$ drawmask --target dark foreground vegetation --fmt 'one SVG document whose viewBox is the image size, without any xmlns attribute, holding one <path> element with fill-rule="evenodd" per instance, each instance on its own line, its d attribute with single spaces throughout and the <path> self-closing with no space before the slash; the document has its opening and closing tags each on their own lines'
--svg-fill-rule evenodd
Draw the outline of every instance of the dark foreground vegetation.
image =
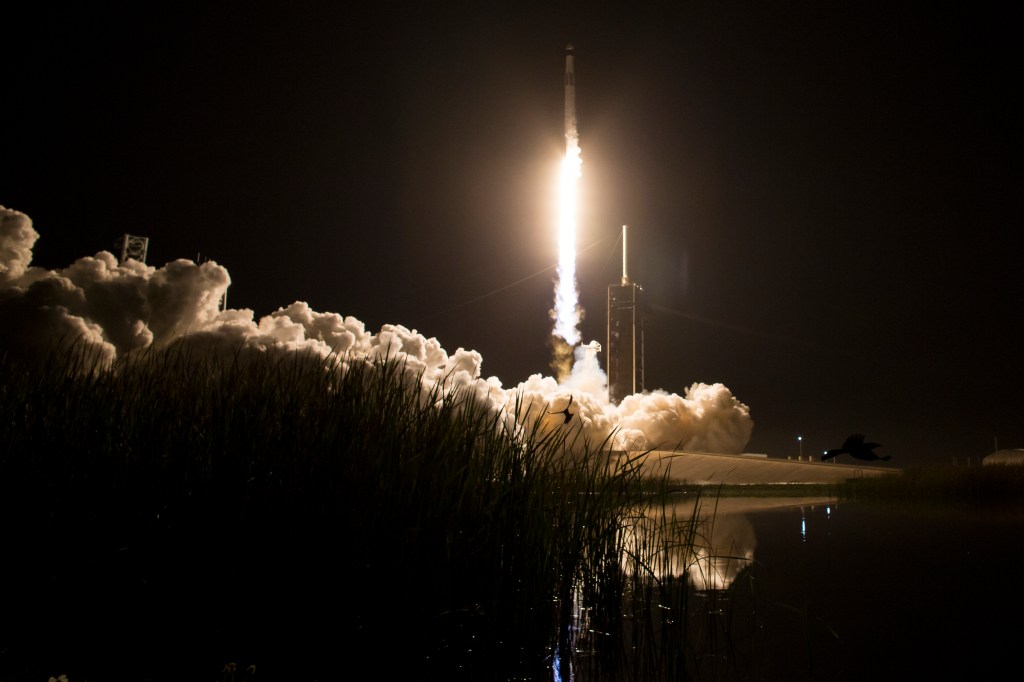
<svg viewBox="0 0 1024 682">
<path fill-rule="evenodd" d="M 85 353 L 54 354 L 42 363 L 0 358 L 0 516 L 5 584 L 0 625 L 0 681 L 35 682 L 64 674 L 71 682 L 269 680 L 296 682 L 365 677 L 408 680 L 569 680 L 584 681 L 762 679 L 755 653 L 762 626 L 749 602 L 698 587 L 705 530 L 696 518 L 664 517 L 661 498 L 628 461 L 608 469 L 601 444 L 576 442 L 567 428 L 544 433 L 528 427 L 528 405 L 515 405 L 509 422 L 458 390 L 425 389 L 399 361 L 345 361 L 298 355 L 228 354 L 181 346 L 121 360 L 109 369 L 96 370 Z M 952 496 L 942 477 L 909 471 L 905 476 L 859 481 L 829 491 L 848 498 Z M 969 488 L 982 499 L 1013 498 L 1004 485 L 1021 474 L 1001 467 L 999 473 L 980 472 Z"/>
<path fill-rule="evenodd" d="M 704 648 L 717 645 L 686 612 L 696 613 L 683 577 L 655 578 L 663 544 L 699 543 L 700 530 L 692 519 L 657 519 L 658 526 L 686 525 L 658 541 L 621 530 L 653 503 L 628 462 L 608 470 L 594 455 L 603 445 L 574 442 L 566 429 L 544 434 L 524 427 L 528 405 L 515 405 L 516 423 L 508 423 L 459 391 L 423 391 L 414 374 L 395 361 L 348 361 L 340 372 L 337 358 L 206 352 L 183 346 L 118 361 L 112 368 L 95 369 L 86 353 L 53 354 L 44 362 L 0 360 L 0 524 L 4 546 L 4 611 L 0 633 L 0 680 L 34 682 L 65 673 L 72 682 L 128 680 L 349 680 L 357 674 L 401 680 L 549 680 L 555 675 L 588 679 L 697 679 L 708 666 Z"/>
</svg>

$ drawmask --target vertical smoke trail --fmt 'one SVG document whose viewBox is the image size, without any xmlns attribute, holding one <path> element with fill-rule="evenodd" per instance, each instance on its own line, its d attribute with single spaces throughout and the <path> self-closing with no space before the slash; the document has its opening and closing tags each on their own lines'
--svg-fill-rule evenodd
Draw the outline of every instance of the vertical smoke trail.
<svg viewBox="0 0 1024 682">
<path fill-rule="evenodd" d="M 559 257 L 555 290 L 555 306 L 552 312 L 554 323 L 552 343 L 554 354 L 551 366 L 560 382 L 566 379 L 571 371 L 574 348 L 581 341 L 578 326 L 581 316 L 576 278 L 576 228 L 577 186 L 581 171 L 581 151 L 579 145 L 575 108 L 574 50 L 570 43 L 566 49 L 565 86 L 565 127 L 566 149 L 559 178 L 559 201 L 558 234 Z"/>
</svg>

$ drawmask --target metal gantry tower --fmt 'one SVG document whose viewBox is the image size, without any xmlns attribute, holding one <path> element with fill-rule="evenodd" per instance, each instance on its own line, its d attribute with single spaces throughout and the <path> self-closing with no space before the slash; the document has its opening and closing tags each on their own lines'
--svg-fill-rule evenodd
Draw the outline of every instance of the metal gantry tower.
<svg viewBox="0 0 1024 682">
<path fill-rule="evenodd" d="M 124 263 L 130 258 L 145 264 L 148 250 L 148 237 L 127 234 L 123 234 L 116 243 L 119 253 L 119 265 Z"/>
<path fill-rule="evenodd" d="M 628 226 L 623 225 L 622 239 L 623 243 L 623 272 L 620 284 L 608 286 L 607 335 L 607 347 L 606 354 L 609 401 L 618 405 L 626 396 L 644 391 L 644 339 L 646 314 L 642 296 L 643 288 L 630 280 L 628 270 Z"/>
</svg>

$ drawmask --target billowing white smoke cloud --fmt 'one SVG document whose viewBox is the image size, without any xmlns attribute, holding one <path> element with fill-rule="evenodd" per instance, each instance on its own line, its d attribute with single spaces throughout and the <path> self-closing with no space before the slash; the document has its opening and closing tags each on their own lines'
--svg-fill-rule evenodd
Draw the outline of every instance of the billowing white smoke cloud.
<svg viewBox="0 0 1024 682">
<path fill-rule="evenodd" d="M 5 286 L 24 275 L 31 261 L 33 246 L 40 235 L 33 229 L 30 219 L 25 214 L 5 208 L 0 205 L 0 286 Z"/>
<path fill-rule="evenodd" d="M 182 258 L 156 268 L 131 260 L 122 264 L 106 250 L 55 271 L 31 266 L 32 249 L 39 236 L 25 214 L 0 206 L 0 353 L 38 349 L 54 343 L 76 342 L 94 351 L 105 363 L 130 352 L 177 342 L 222 344 L 223 348 L 245 347 L 263 352 L 305 352 L 327 357 L 334 354 L 349 361 L 395 358 L 404 361 L 408 371 L 422 377 L 424 394 L 437 384 L 470 392 L 494 410 L 512 411 L 517 402 L 529 408 L 528 420 L 541 420 L 542 429 L 580 429 L 587 442 L 631 450 L 666 449 L 727 453 L 743 452 L 753 428 L 748 409 L 723 384 L 693 384 L 684 396 L 659 391 L 629 396 L 617 406 L 608 402 L 606 376 L 599 366 L 596 347 L 578 346 L 571 375 L 561 382 L 537 373 L 515 387 L 505 388 L 497 377 L 483 378 L 481 354 L 461 348 L 450 354 L 435 340 L 400 325 L 385 325 L 376 333 L 368 332 L 361 321 L 334 313 L 318 313 L 299 300 L 257 320 L 252 309 L 221 309 L 221 301 L 231 281 L 225 268 L 213 262 L 196 263 Z M 561 413 L 572 395 L 572 419 L 567 425 Z"/>
</svg>

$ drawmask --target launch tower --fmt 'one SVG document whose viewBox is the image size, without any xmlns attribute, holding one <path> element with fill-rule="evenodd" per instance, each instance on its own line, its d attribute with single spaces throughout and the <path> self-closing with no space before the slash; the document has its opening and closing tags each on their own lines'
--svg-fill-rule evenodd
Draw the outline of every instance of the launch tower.
<svg viewBox="0 0 1024 682">
<path fill-rule="evenodd" d="M 148 237 L 126 234 L 124 234 L 116 240 L 116 248 L 119 252 L 119 263 L 123 264 L 129 259 L 133 259 L 145 264 L 148 250 Z"/>
<path fill-rule="evenodd" d="M 646 316 L 642 298 L 642 288 L 630 280 L 628 272 L 628 259 L 627 238 L 628 226 L 624 225 L 622 234 L 623 250 L 623 272 L 620 284 L 608 286 L 608 294 L 606 363 L 608 379 L 609 401 L 618 405 L 625 396 L 644 391 L 644 331 Z"/>
</svg>

